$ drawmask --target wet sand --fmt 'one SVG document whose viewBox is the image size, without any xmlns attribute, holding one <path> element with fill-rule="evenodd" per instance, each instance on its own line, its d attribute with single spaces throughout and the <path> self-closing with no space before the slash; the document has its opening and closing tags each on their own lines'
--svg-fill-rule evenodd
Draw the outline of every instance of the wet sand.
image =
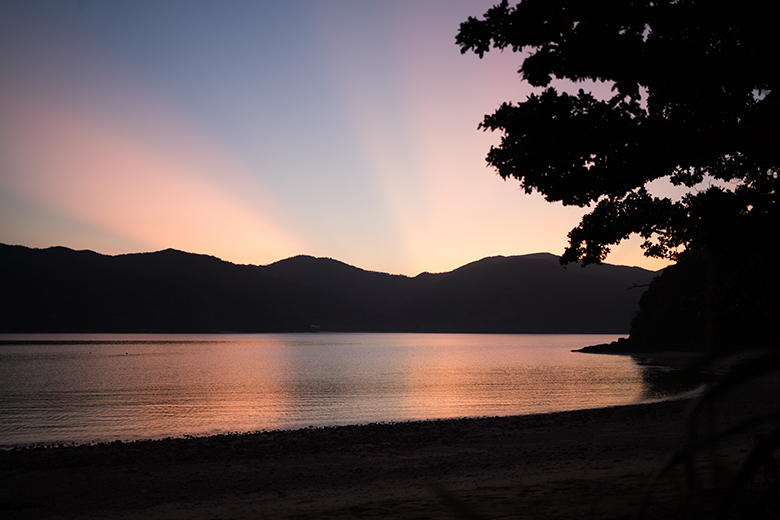
<svg viewBox="0 0 780 520">
<path fill-rule="evenodd" d="M 684 441 L 685 400 L 649 404 L 529 416 L 384 424 L 85 446 L 0 451 L 0 518 L 21 519 L 73 518 L 78 519 L 253 519 L 388 518 L 411 519 L 464 518 L 635 518 L 652 476 Z M 750 384 L 739 397 L 717 408 L 722 426 L 777 408 L 775 381 Z M 653 487 L 647 518 L 672 518 L 680 516 L 680 474 L 674 472 Z M 733 437 L 713 458 L 728 473 L 752 445 L 752 433 Z"/>
</svg>

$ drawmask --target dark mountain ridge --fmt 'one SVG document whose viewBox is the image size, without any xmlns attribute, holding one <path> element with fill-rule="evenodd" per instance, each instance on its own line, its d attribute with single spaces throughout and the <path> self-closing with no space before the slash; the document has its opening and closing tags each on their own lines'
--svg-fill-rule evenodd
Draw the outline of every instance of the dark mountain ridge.
<svg viewBox="0 0 780 520">
<path fill-rule="evenodd" d="M 38 249 L 0 244 L 0 332 L 281 332 L 302 331 L 439 332 L 592 333 L 626 333 L 643 289 L 632 288 L 647 284 L 657 274 L 640 268 L 609 265 L 562 268 L 556 255 L 542 253 L 519 256 L 485 258 L 446 273 L 423 273 L 415 277 L 367 271 L 332 259 L 297 256 L 264 266 L 238 265 L 210 256 L 172 250 L 111 256 L 59 247 Z"/>
</svg>

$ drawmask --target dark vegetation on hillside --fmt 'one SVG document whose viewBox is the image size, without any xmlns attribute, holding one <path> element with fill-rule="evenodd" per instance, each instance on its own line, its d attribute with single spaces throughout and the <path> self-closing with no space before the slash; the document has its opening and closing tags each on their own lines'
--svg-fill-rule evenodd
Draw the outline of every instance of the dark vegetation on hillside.
<svg viewBox="0 0 780 520">
<path fill-rule="evenodd" d="M 780 287 L 780 271 L 765 259 L 770 257 L 769 246 L 754 242 L 753 251 L 737 249 L 723 254 L 686 255 L 675 264 L 666 268 L 661 275 L 655 278 L 639 299 L 639 309 L 631 321 L 630 336 L 607 345 L 595 345 L 582 350 L 588 352 L 619 353 L 634 353 L 669 350 L 707 352 L 713 356 L 723 356 L 740 351 L 776 348 L 780 332 L 780 299 L 777 292 Z"/>
<path fill-rule="evenodd" d="M 265 266 L 235 265 L 210 256 L 167 250 L 159 252 L 110 256 L 58 247 L 43 250 L 0 244 L 0 332 L 202 332 L 231 331 L 245 332 L 326 331 L 486 332 L 559 333 L 626 333 L 640 295 L 655 273 L 638 268 L 615 266 L 561 267 L 557 256 L 549 254 L 486 258 L 446 273 L 410 277 L 366 271 L 331 259 L 297 256 Z"/>
<path fill-rule="evenodd" d="M 480 128 L 501 133 L 500 145 L 492 147 L 486 159 L 502 178 L 517 180 L 526 193 L 539 192 L 546 200 L 589 209 L 571 233 L 562 261 L 603 262 L 612 247 L 633 236 L 641 238 L 647 255 L 677 262 L 656 279 L 643 296 L 628 339 L 584 350 L 594 352 L 700 351 L 702 355 L 674 378 L 694 378 L 701 371 L 720 375 L 691 404 L 686 415 L 686 442 L 658 474 L 683 467 L 680 518 L 779 518 L 780 411 L 777 407 L 727 428 L 718 427 L 716 418 L 727 399 L 767 378 L 777 380 L 780 367 L 778 335 L 780 282 L 775 263 L 780 201 L 780 45 L 775 2 L 764 0 L 643 0 L 627 2 L 604 0 L 522 0 L 514 6 L 503 0 L 478 18 L 471 17 L 461 24 L 456 40 L 462 51 L 482 56 L 493 49 L 518 52 L 520 78 L 539 90 L 522 101 L 503 103 L 494 113 L 486 115 Z M 740 431 L 754 433 L 755 441 L 736 474 L 725 479 L 718 451 Z M 685 190 L 682 197 L 672 198 L 657 194 L 654 183 L 661 180 Z M 765 494 L 757 495 L 752 487 L 763 471 L 764 482 L 774 481 Z M 588 91 L 592 82 L 612 86 L 604 98 Z M 561 82 L 579 86 L 576 94 L 559 91 Z M 749 411 L 755 398 L 738 397 Z"/>
<path fill-rule="evenodd" d="M 503 179 L 515 179 L 527 193 L 537 192 L 550 201 L 589 209 L 571 233 L 562 260 L 598 263 L 607 258 L 610 248 L 633 236 L 641 238 L 646 254 L 676 262 L 646 294 L 630 335 L 637 347 L 676 348 L 731 348 L 776 345 L 779 282 L 773 262 L 779 220 L 780 164 L 780 38 L 776 27 L 775 4 L 764 0 L 661 0 L 626 2 L 591 0 L 525 0 L 514 5 L 505 0 L 487 10 L 481 18 L 471 17 L 461 24 L 456 40 L 462 52 L 481 56 L 495 49 L 518 52 L 519 77 L 539 90 L 522 101 L 504 103 L 480 123 L 481 129 L 498 132 L 502 140 L 488 152 L 487 161 Z M 652 184 L 661 179 L 683 189 L 685 196 L 672 198 L 659 194 Z M 597 96 L 588 91 L 591 81 L 611 86 L 609 93 Z M 579 86 L 575 94 L 560 89 L 565 83 Z"/>
</svg>

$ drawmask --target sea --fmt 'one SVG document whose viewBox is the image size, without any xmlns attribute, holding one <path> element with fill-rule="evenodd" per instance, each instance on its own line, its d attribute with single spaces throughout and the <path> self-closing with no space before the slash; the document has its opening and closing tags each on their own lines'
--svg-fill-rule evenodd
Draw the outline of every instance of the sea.
<svg viewBox="0 0 780 520">
<path fill-rule="evenodd" d="M 656 368 L 641 366 L 629 356 L 585 354 L 571 351 L 585 346 L 615 341 L 619 335 L 300 333 L 296 334 L 72 334 L 0 335 L 0 449 L 28 445 L 78 444 L 371 423 L 531 414 L 638 403 L 659 398 L 652 390 Z"/>
</svg>

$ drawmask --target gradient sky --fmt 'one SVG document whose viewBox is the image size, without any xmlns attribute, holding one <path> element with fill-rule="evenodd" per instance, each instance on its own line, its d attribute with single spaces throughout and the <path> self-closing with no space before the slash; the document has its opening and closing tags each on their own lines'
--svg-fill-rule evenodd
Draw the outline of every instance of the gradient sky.
<svg viewBox="0 0 780 520">
<path fill-rule="evenodd" d="M 519 57 L 511 52 L 461 55 L 454 38 L 462 21 L 482 14 L 497 0 L 290 0 L 280 1 L 119 0 L 1 0 L 0 5 L 0 242 L 35 247 L 58 245 L 115 254 L 173 248 L 216 256 L 235 263 L 266 264 L 298 254 L 334 258 L 368 270 L 407 274 L 447 271 L 486 256 L 544 252 L 563 253 L 567 232 L 578 223 L 585 210 L 545 202 L 539 195 L 525 195 L 516 181 L 503 181 L 485 164 L 485 155 L 500 136 L 476 130 L 481 119 L 505 101 L 522 101 L 532 89 L 518 78 Z M 607 262 L 658 269 L 667 263 L 643 257 L 635 239 L 615 249 Z"/>
</svg>

